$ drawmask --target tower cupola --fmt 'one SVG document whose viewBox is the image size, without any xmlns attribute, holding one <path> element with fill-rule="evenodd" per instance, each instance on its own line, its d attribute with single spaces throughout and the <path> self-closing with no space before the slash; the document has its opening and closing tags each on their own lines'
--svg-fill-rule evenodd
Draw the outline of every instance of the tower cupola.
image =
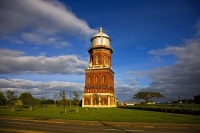
<svg viewBox="0 0 200 133">
<path fill-rule="evenodd" d="M 93 48 L 105 48 L 111 51 L 112 54 L 114 52 L 111 46 L 110 45 L 111 40 L 109 36 L 105 33 L 104 33 L 102 28 L 101 28 L 98 30 L 100 31 L 95 34 L 94 35 L 91 40 L 91 46 L 88 50 L 89 54 Z"/>
<path fill-rule="evenodd" d="M 110 47 L 110 43 L 111 39 L 109 37 L 106 33 L 104 33 L 102 28 L 100 28 L 98 33 L 94 34 L 94 35 L 91 40 L 92 44 L 92 47 L 101 46 Z"/>
</svg>

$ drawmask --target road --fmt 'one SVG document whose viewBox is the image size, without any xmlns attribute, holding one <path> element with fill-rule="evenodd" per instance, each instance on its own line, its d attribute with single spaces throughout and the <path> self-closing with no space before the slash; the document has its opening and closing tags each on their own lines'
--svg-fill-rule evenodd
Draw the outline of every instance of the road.
<svg viewBox="0 0 200 133">
<path fill-rule="evenodd" d="M 59 133 L 105 133 L 115 132 L 134 133 L 181 133 L 199 133 L 200 131 L 199 129 L 195 129 L 187 128 L 186 129 L 182 128 L 160 128 L 142 127 L 138 127 L 140 128 L 134 127 L 118 126 L 98 125 L 87 124 L 81 123 L 83 124 L 67 123 L 61 123 L 41 122 L 32 121 L 14 120 L 7 120 L 1 119 L 0 122 L 0 132 L 3 133 Z"/>
</svg>

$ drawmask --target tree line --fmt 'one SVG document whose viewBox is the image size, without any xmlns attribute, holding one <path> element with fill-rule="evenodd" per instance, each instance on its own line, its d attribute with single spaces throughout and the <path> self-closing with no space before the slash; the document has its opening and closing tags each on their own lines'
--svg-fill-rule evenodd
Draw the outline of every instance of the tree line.
<svg viewBox="0 0 200 133">
<path fill-rule="evenodd" d="M 61 97 L 61 99 L 57 100 L 57 98 L 58 94 L 56 93 L 52 95 L 53 99 L 46 99 L 46 97 L 44 95 L 39 98 L 34 98 L 32 94 L 28 92 L 22 92 L 19 96 L 15 95 L 14 91 L 10 90 L 7 90 L 5 94 L 1 91 L 0 92 L 0 106 L 9 106 L 13 112 L 16 106 L 20 106 L 26 108 L 30 108 L 30 112 L 31 111 L 34 105 L 41 105 L 44 110 L 46 108 L 46 104 L 52 104 L 54 109 L 55 107 L 56 109 L 57 105 L 62 105 L 63 107 L 63 113 L 66 107 L 67 106 L 71 107 L 71 105 L 76 105 L 78 108 L 78 106 L 80 103 L 79 99 L 79 95 L 75 90 L 70 96 L 70 98 L 66 98 L 65 93 L 64 91 L 59 94 Z"/>
</svg>

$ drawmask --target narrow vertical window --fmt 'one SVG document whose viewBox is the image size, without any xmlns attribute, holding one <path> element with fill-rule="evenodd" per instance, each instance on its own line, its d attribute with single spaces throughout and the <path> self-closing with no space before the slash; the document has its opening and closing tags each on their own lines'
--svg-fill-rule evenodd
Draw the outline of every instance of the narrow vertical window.
<svg viewBox="0 0 200 133">
<path fill-rule="evenodd" d="M 104 56 L 104 65 L 107 65 L 106 56 Z"/>
<path fill-rule="evenodd" d="M 105 83 L 105 76 L 103 76 L 102 79 L 103 83 Z"/>
<path fill-rule="evenodd" d="M 89 104 L 89 100 L 87 98 L 86 103 L 87 106 Z"/>
<path fill-rule="evenodd" d="M 88 83 L 91 83 L 91 76 L 89 76 L 88 79 Z"/>
<path fill-rule="evenodd" d="M 96 85 L 98 82 L 98 77 L 96 75 Z"/>
<path fill-rule="evenodd" d="M 106 102 L 106 101 L 104 98 L 103 103 L 104 106 Z"/>
<path fill-rule="evenodd" d="M 99 64 L 99 56 L 97 54 L 96 59 L 96 64 Z"/>
</svg>

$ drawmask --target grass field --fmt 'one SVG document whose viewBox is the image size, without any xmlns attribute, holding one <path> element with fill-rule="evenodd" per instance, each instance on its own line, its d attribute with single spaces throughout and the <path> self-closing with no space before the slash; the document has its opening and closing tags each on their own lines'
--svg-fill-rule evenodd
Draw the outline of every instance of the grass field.
<svg viewBox="0 0 200 133">
<path fill-rule="evenodd" d="M 182 114 L 166 113 L 149 111 L 137 110 L 132 109 L 112 108 L 104 108 L 94 109 L 88 108 L 87 112 L 85 108 L 79 107 L 79 112 L 77 113 L 75 112 L 76 108 L 75 107 L 67 108 L 67 112 L 65 116 L 62 112 L 62 107 L 54 109 L 49 107 L 44 110 L 43 109 L 38 107 L 34 107 L 33 111 L 29 111 L 29 109 L 25 108 L 20 108 L 13 112 L 12 113 L 10 109 L 0 109 L 0 116 L 6 116 L 25 117 L 53 119 L 58 119 L 79 120 L 100 121 L 105 121 L 126 122 L 134 122 L 143 123 L 141 122 L 148 123 L 175 123 L 196 124 L 200 124 L 200 116 Z"/>
</svg>

